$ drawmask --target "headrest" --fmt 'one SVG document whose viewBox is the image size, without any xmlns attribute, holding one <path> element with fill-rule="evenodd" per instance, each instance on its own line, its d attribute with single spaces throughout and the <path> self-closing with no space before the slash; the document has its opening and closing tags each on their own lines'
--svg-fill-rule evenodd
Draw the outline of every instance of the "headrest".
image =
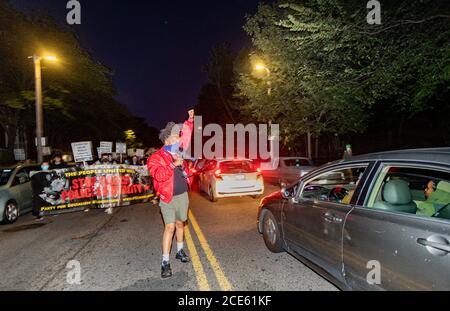
<svg viewBox="0 0 450 311">
<path fill-rule="evenodd" d="M 387 203 L 399 205 L 411 203 L 412 199 L 412 195 L 407 182 L 403 180 L 391 180 L 385 184 L 383 192 L 383 197 L 384 201 L 389 202 Z"/>
<path fill-rule="evenodd" d="M 450 183 L 446 181 L 440 181 L 437 186 L 436 189 L 439 190 L 443 191 L 448 192 L 450 193 Z"/>
</svg>

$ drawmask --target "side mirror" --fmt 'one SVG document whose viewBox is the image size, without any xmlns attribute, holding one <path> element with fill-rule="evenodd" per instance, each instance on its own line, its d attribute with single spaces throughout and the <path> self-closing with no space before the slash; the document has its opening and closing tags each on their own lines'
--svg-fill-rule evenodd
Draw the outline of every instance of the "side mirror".
<svg viewBox="0 0 450 311">
<path fill-rule="evenodd" d="M 284 199 L 288 199 L 292 198 L 293 192 L 292 194 L 292 190 L 288 189 L 285 185 L 283 187 L 282 185 L 281 192 L 282 196 Z"/>
</svg>

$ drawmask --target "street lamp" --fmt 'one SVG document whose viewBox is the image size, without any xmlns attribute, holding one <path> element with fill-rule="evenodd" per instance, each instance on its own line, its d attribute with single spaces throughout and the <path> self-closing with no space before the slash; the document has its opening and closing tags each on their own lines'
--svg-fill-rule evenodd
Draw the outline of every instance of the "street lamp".
<svg viewBox="0 0 450 311">
<path fill-rule="evenodd" d="M 43 111 L 42 88 L 41 65 L 41 60 L 46 60 L 52 62 L 58 61 L 56 57 L 51 55 L 41 56 L 34 55 L 29 57 L 29 59 L 33 59 L 35 72 L 35 90 L 36 112 L 36 126 L 37 148 L 37 159 L 38 163 L 43 163 L 43 153 L 42 138 L 44 133 L 43 124 Z"/>
<path fill-rule="evenodd" d="M 268 96 L 271 96 L 272 92 L 271 85 L 270 76 L 271 78 L 271 72 L 265 65 L 261 64 L 256 64 L 255 66 L 255 70 L 258 71 L 265 71 L 267 74 L 268 78 L 269 78 L 267 83 L 268 85 Z"/>
</svg>

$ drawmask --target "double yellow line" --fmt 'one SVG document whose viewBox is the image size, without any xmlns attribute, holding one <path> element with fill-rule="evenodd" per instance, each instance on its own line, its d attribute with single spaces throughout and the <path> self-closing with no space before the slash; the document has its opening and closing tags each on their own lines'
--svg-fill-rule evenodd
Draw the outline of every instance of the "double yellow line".
<svg viewBox="0 0 450 311">
<path fill-rule="evenodd" d="M 226 277 L 218 261 L 208 243 L 196 219 L 190 210 L 189 213 L 189 223 L 192 227 L 197 237 L 201 247 L 207 258 L 214 272 L 219 285 L 222 291 L 231 291 L 232 287 L 230 283 Z M 196 276 L 197 281 L 198 285 L 200 291 L 210 291 L 211 289 L 202 264 L 193 240 L 191 235 L 189 227 L 186 227 L 185 232 L 186 242 L 190 252 L 192 262 Z"/>
</svg>

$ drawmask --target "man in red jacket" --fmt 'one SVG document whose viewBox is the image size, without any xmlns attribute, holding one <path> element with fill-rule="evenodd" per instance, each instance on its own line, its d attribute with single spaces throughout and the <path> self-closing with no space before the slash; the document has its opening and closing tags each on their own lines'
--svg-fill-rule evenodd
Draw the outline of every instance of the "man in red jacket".
<svg viewBox="0 0 450 311">
<path fill-rule="evenodd" d="M 164 278 L 172 277 L 172 271 L 170 265 L 170 251 L 174 234 L 176 231 L 177 247 L 176 259 L 184 263 L 189 262 L 190 258 L 186 254 L 184 250 L 184 227 L 188 217 L 189 200 L 188 195 L 189 182 L 188 175 L 188 169 L 183 159 L 182 152 L 187 150 L 190 144 L 194 123 L 194 109 L 188 112 L 189 118 L 182 126 L 171 122 L 160 132 L 160 139 L 164 143 L 164 147 L 152 155 L 148 160 L 147 165 L 150 173 L 153 178 L 154 187 L 160 198 L 160 209 L 164 219 L 165 227 L 162 244 L 163 260 L 162 258 L 161 277 Z"/>
</svg>

